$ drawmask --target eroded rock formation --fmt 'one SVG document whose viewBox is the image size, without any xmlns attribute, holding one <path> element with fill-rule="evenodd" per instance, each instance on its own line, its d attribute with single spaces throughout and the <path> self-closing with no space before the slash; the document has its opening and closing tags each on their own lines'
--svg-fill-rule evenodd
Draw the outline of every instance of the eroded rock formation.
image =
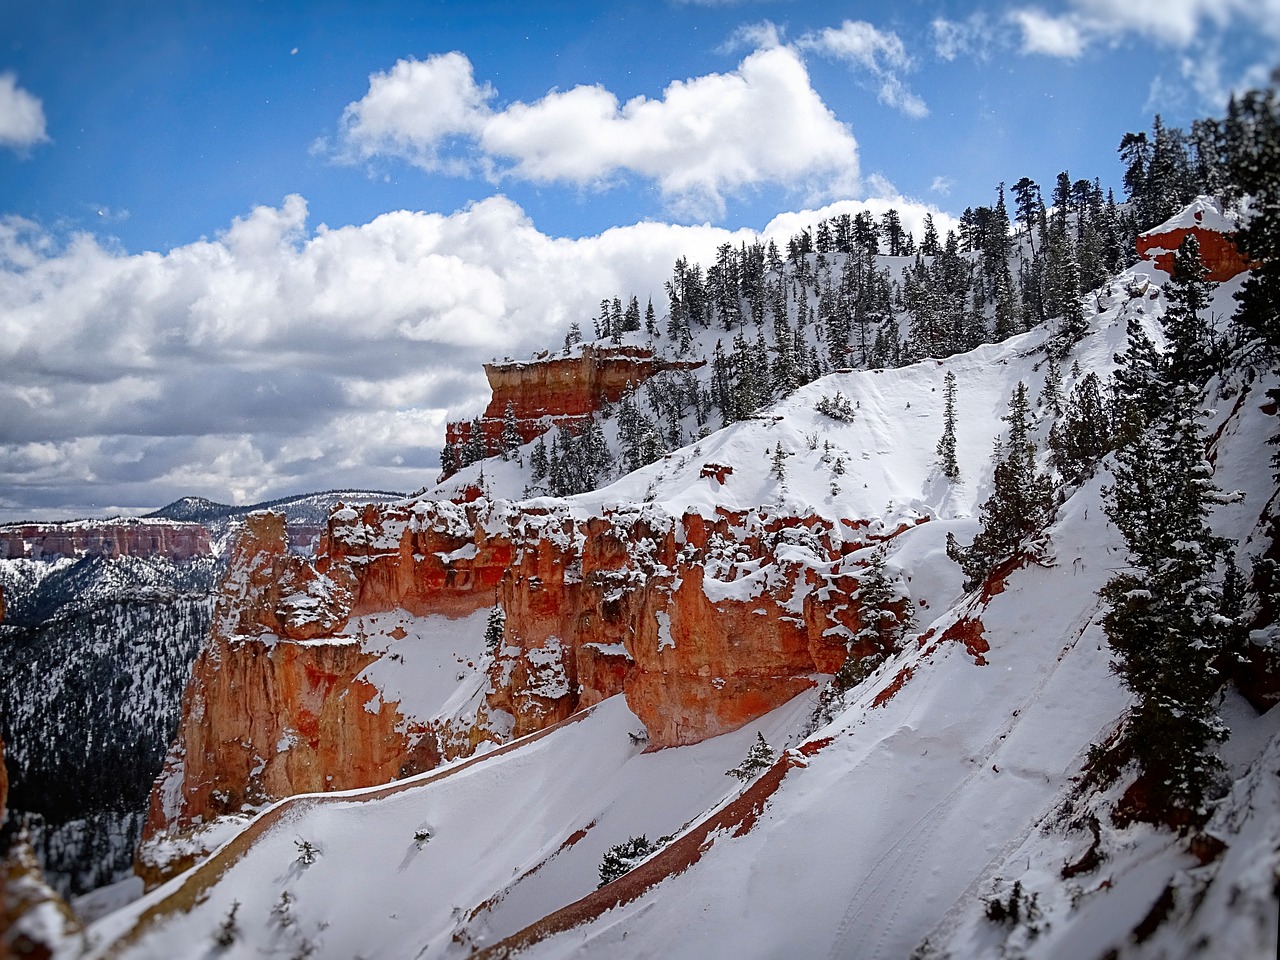
<svg viewBox="0 0 1280 960">
<path fill-rule="evenodd" d="M 113 557 L 166 557 L 176 560 L 185 560 L 212 553 L 206 527 L 196 523 L 139 519 L 134 520 L 82 521 L 41 524 L 11 524 L 0 527 L 0 559 L 22 558 L 39 559 L 92 556 Z"/>
<path fill-rule="evenodd" d="M 1231 240 L 1236 230 L 1235 224 L 1225 218 L 1210 198 L 1199 198 L 1170 220 L 1140 235 L 1137 239 L 1137 253 L 1142 259 L 1150 260 L 1167 273 L 1172 274 L 1175 252 L 1188 235 L 1194 235 L 1199 245 L 1201 261 L 1207 272 L 1207 279 L 1213 282 L 1224 282 L 1249 269 L 1251 265 Z"/>
<path fill-rule="evenodd" d="M 555 425 L 575 430 L 606 404 L 620 401 L 629 385 L 637 387 L 661 371 L 702 365 L 658 359 L 651 350 L 633 346 L 600 347 L 585 344 L 577 356 L 540 356 L 531 361 L 504 361 L 484 365 L 492 392 L 491 400 L 479 421 L 485 457 L 499 452 L 508 406 L 511 410 L 521 443 L 531 441 Z M 462 447 L 472 439 L 475 421 L 448 423 L 445 441 L 454 447 Z"/>
<path fill-rule="evenodd" d="M 648 731 L 651 748 L 698 742 L 755 720 L 842 665 L 859 625 L 856 552 L 874 539 L 863 525 L 753 511 L 674 516 L 649 506 L 591 514 L 480 500 L 469 504 L 419 501 L 335 509 L 315 558 L 289 554 L 283 517 L 252 514 L 231 558 L 211 641 L 195 665 L 177 741 L 154 793 L 146 834 L 149 838 L 285 795 L 374 785 L 471 752 L 480 744 L 537 731 L 605 698 L 622 692 Z M 466 616 L 497 602 L 505 612 L 505 629 L 488 669 L 488 685 L 468 716 L 410 723 L 360 676 L 380 652 L 369 652 L 346 629 L 354 617 L 399 609 L 415 615 Z"/>
</svg>

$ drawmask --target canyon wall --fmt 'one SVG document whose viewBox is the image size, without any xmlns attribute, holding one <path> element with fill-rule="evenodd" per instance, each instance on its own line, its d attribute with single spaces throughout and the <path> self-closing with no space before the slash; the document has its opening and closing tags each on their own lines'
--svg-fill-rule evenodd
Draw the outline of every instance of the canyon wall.
<svg viewBox="0 0 1280 960">
<path fill-rule="evenodd" d="M 607 404 L 620 401 L 629 385 L 636 388 L 662 370 L 695 368 L 703 363 L 676 362 L 658 359 L 650 349 L 629 346 L 603 347 L 584 345 L 577 356 L 540 356 L 530 361 L 504 361 L 484 365 L 492 393 L 490 402 L 478 421 L 485 457 L 499 452 L 509 406 L 521 443 L 529 442 L 556 425 L 575 431 Z M 447 424 L 446 442 L 457 449 L 471 441 L 477 421 L 460 421 Z"/>
<path fill-rule="evenodd" d="M 485 741 L 500 742 L 538 730 L 620 692 L 647 729 L 651 749 L 691 743 L 738 728 L 815 684 L 814 675 L 835 672 L 849 654 L 847 642 L 860 626 L 855 552 L 873 541 L 863 525 L 769 514 L 762 510 L 674 516 L 650 506 L 580 516 L 563 504 L 553 509 L 479 500 L 468 504 L 418 501 L 335 509 L 315 558 L 289 554 L 283 517 L 268 513 L 251 515 L 230 560 L 210 642 L 193 669 L 177 740 L 154 792 L 145 837 L 151 839 L 286 795 L 373 785 L 433 767 L 445 758 L 467 755 Z M 466 715 L 406 718 L 360 675 L 372 661 L 395 656 L 395 644 L 374 652 L 348 629 L 354 618 L 387 611 L 458 618 L 498 604 L 506 614 L 503 632 L 487 668 L 487 684 Z"/>
<path fill-rule="evenodd" d="M 185 560 L 212 553 L 208 533 L 204 526 L 196 523 L 139 519 L 134 520 L 82 521 L 41 524 L 8 524 L 0 527 L 0 559 L 53 559 L 59 557 L 166 557 L 176 560 Z"/>
<path fill-rule="evenodd" d="M 1233 241 L 1234 225 L 1226 221 L 1214 204 L 1203 202 L 1203 200 L 1192 204 L 1169 221 L 1138 236 L 1136 243 L 1137 254 L 1142 258 L 1153 262 L 1158 267 L 1172 276 L 1175 252 L 1187 236 L 1194 236 L 1199 244 L 1200 258 L 1210 282 L 1219 283 L 1226 281 L 1249 269 L 1251 264 L 1241 253 Z"/>
</svg>

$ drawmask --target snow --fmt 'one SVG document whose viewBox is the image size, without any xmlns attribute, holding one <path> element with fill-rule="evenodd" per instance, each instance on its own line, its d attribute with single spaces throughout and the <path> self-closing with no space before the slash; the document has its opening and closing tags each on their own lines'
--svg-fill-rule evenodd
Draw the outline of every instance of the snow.
<svg viewBox="0 0 1280 960">
<path fill-rule="evenodd" d="M 201 952 L 236 899 L 242 938 L 220 957 L 255 957 L 262 950 L 297 950 L 303 937 L 313 939 L 323 956 L 431 956 L 463 956 L 468 950 L 451 940 L 455 930 L 467 926 L 478 946 L 512 933 L 565 901 L 595 889 L 599 862 L 606 848 L 642 832 L 653 838 L 673 832 L 732 795 L 739 784 L 723 772 L 743 760 L 758 730 L 774 745 L 784 742 L 809 708 L 803 697 L 737 732 L 692 747 L 647 754 L 626 735 L 641 728 L 618 696 L 548 733 L 523 739 L 518 749 L 455 763 L 391 787 L 289 799 L 261 816 L 208 863 L 93 924 L 91 957 L 106 956 L 112 942 L 145 917 L 127 956 L 169 959 Z M 296 929 L 281 931 L 270 911 L 285 889 L 292 895 Z M 298 862 L 297 840 L 313 841 L 321 853 L 309 867 Z M 424 828 L 432 840 L 419 846 L 413 835 Z"/>
<path fill-rule="evenodd" d="M 990 453 L 1018 380 L 1037 398 L 1047 375 L 1044 328 L 969 353 L 897 369 L 836 373 L 597 492 L 528 503 L 551 512 L 519 522 L 565 541 L 582 535 L 571 521 L 619 508 L 662 529 L 685 512 L 753 511 L 743 523 L 785 515 L 824 517 L 859 550 L 831 564 L 800 542 L 787 543 L 771 564 L 727 549 L 710 564 L 703 585 L 710 599 L 751 600 L 784 563 L 812 566 L 821 591 L 827 574 L 850 574 L 876 539 L 886 538 L 886 570 L 900 577 L 915 606 L 919 632 L 847 698 L 846 707 L 824 728 L 807 732 L 815 690 L 742 728 L 697 745 L 645 753 L 631 736 L 642 727 L 618 696 L 549 730 L 387 788 L 296 798 L 264 812 L 202 866 L 93 924 L 93 956 L 170 957 L 202 952 L 235 900 L 242 933 L 226 958 L 301 951 L 307 941 L 322 955 L 460 957 L 497 942 L 591 893 L 603 851 L 633 835 L 683 834 L 726 806 L 741 788 L 723 773 L 741 762 L 759 730 L 780 754 L 809 734 L 809 745 L 747 828 L 711 832 L 700 855 L 629 901 L 525 948 L 523 957 L 908 957 L 925 940 L 955 958 L 1003 955 L 1054 958 L 1101 955 L 1127 940 L 1166 885 L 1203 902 L 1124 956 L 1175 957 L 1206 936 L 1213 956 L 1263 956 L 1274 950 L 1273 878 L 1280 841 L 1280 711 L 1258 717 L 1232 694 L 1223 708 L 1234 738 L 1223 749 L 1233 783 L 1208 830 L 1230 841 L 1221 859 L 1198 868 L 1178 836 L 1140 824 L 1119 827 L 1101 816 L 1102 867 L 1067 881 L 1061 875 L 1091 844 L 1079 823 L 1117 796 L 1081 796 L 1077 785 L 1090 747 L 1113 733 L 1130 700 L 1111 668 L 1097 591 L 1126 561 L 1125 544 L 1103 509 L 1106 465 L 1061 504 L 1044 555 L 1011 572 L 995 595 L 963 594 L 960 570 L 944 556 L 947 533 L 968 543 L 991 485 Z M 415 720 L 454 716 L 478 702 L 486 610 L 459 621 L 392 613 L 356 618 L 346 632 L 382 657 L 361 675 Z M 1214 529 L 1237 540 L 1242 570 L 1261 545 L 1259 519 L 1274 489 L 1263 442 L 1276 428 L 1261 402 L 1276 376 L 1218 384 L 1209 426 L 1217 485 L 1246 495 L 1216 509 Z M 1064 395 L 1087 373 L 1110 374 L 1130 317 L 1140 318 L 1158 344 L 1165 275 L 1140 263 L 1091 296 L 1090 332 L 1061 366 Z M 984 898 L 1008 896 L 1015 880 L 1039 900 L 1041 928 L 999 926 L 984 917 Z M 943 423 L 943 378 L 956 374 L 958 483 L 941 478 L 934 451 Z M 537 694 L 568 691 L 563 644 L 554 638 L 528 655 Z M 848 423 L 816 413 L 816 401 L 839 391 L 857 410 Z M 286 890 L 297 922 L 282 930 L 270 910 Z M 959 624 L 972 636 L 979 624 L 985 652 L 943 637 Z M 657 613 L 659 650 L 678 642 L 666 613 Z M 297 840 L 314 841 L 322 853 L 310 866 L 298 862 Z M 722 486 L 700 476 L 708 462 L 733 467 Z M 1032 432 L 1043 457 L 1050 418 L 1040 410 Z M 1213 313 L 1225 316 L 1235 281 L 1216 290 Z M 499 502 L 490 506 L 497 529 L 520 508 Z M 779 445 L 789 454 L 781 481 L 767 453 Z M 514 464 L 486 464 L 496 478 L 521 476 Z M 490 727 L 510 731 L 513 718 L 496 712 Z"/>
<path fill-rule="evenodd" d="M 1199 196 L 1178 213 L 1165 222 L 1143 233 L 1142 236 L 1156 236 L 1179 230 L 1197 228 L 1229 235 L 1239 229 L 1239 224 L 1232 218 L 1226 215 L 1216 201 L 1210 196 Z"/>
<path fill-rule="evenodd" d="M 396 705 L 406 724 L 456 716 L 484 683 L 483 667 L 486 660 L 484 638 L 488 610 L 479 610 L 466 617 L 451 619 L 441 616 L 414 617 L 402 611 L 374 614 L 353 618 L 341 636 L 351 640 L 359 640 L 365 652 L 380 655 L 356 679 L 370 682 L 377 690 L 381 701 Z M 400 640 L 392 635 L 404 631 Z"/>
</svg>

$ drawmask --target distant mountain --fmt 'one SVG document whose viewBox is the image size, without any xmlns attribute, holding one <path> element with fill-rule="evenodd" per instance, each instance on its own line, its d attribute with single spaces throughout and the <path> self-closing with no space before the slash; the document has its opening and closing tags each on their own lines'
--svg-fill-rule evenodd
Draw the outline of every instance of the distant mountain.
<svg viewBox="0 0 1280 960">
<path fill-rule="evenodd" d="M 246 505 L 228 505 L 200 497 L 183 497 L 145 515 L 146 518 L 163 519 L 211 524 L 265 509 L 281 511 L 292 521 L 324 522 L 327 518 L 330 506 L 337 501 L 348 503 L 382 502 L 403 499 L 407 494 L 384 491 L 338 489 L 290 496 Z"/>
</svg>

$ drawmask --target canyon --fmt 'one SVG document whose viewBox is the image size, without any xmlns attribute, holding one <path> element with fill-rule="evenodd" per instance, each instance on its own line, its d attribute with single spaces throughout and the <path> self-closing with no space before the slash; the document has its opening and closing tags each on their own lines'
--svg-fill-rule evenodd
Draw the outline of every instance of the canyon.
<svg viewBox="0 0 1280 960">
<path fill-rule="evenodd" d="M 51 523 L 19 523 L 0 526 L 0 559 L 24 559 L 45 560 L 63 557 L 164 557 L 180 561 L 208 555 L 212 553 L 208 532 L 203 525 L 196 523 L 142 519 L 114 519 L 99 521 L 88 520 Z"/>
</svg>

